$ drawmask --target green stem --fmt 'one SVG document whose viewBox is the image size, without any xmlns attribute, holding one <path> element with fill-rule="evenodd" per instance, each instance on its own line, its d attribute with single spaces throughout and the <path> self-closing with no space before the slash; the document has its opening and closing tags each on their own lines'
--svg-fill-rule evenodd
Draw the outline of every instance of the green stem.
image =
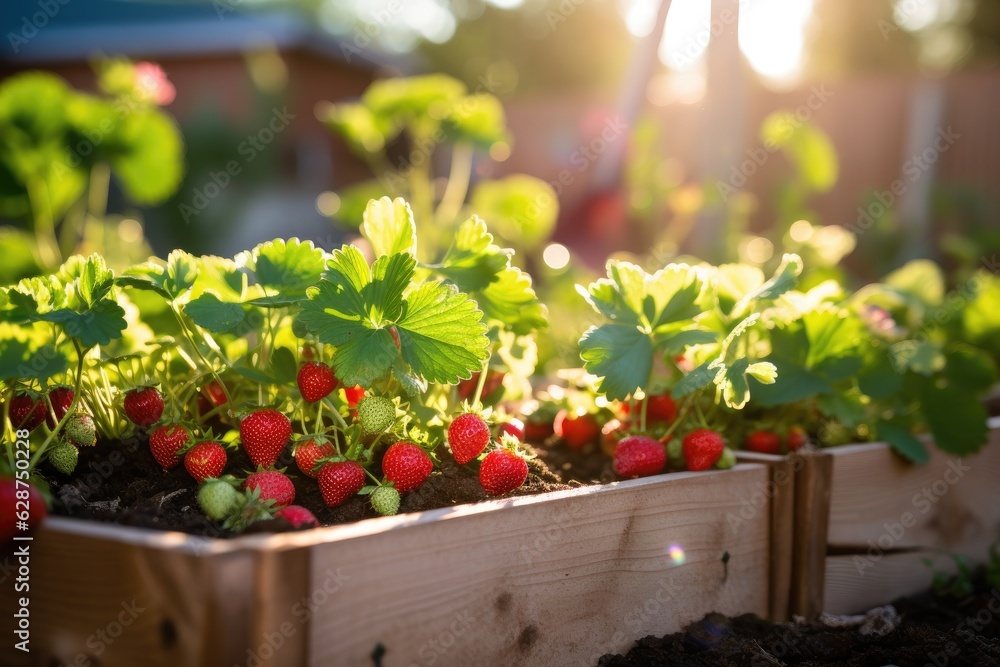
<svg viewBox="0 0 1000 667">
<path fill-rule="evenodd" d="M 193 335 L 190 331 L 178 310 L 175 303 L 171 300 L 170 308 L 179 324 L 185 337 L 191 346 L 196 354 L 222 389 L 226 398 L 227 404 L 232 408 L 233 404 L 227 387 L 217 372 L 213 364 L 207 359 L 198 346 L 194 339 Z"/>
<path fill-rule="evenodd" d="M 481 408 L 481 397 L 487 378 L 489 368 L 490 358 L 485 361 L 483 368 L 480 372 L 480 377 L 478 381 L 472 404 L 475 407 Z"/>
<path fill-rule="evenodd" d="M 327 406 L 331 414 L 335 419 L 344 431 L 348 428 L 348 425 L 340 414 L 336 407 L 331 404 Z M 319 402 L 324 402 L 329 399 L 324 398 Z"/>
<path fill-rule="evenodd" d="M 453 148 L 451 166 L 448 181 L 440 203 L 435 214 L 435 218 L 441 225 L 450 225 L 458 214 L 466 198 L 471 177 L 474 153 L 472 146 L 465 142 L 458 144 Z"/>
</svg>

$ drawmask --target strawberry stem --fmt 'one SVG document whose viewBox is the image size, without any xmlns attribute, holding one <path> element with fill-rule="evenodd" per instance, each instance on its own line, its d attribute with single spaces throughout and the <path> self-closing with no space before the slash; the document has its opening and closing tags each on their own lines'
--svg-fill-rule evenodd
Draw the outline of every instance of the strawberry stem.
<svg viewBox="0 0 1000 667">
<path fill-rule="evenodd" d="M 484 389 L 489 368 L 490 358 L 488 358 L 485 362 L 480 374 L 475 392 L 473 398 L 473 406 L 480 408 L 482 407 L 480 403 L 483 389 Z"/>
</svg>

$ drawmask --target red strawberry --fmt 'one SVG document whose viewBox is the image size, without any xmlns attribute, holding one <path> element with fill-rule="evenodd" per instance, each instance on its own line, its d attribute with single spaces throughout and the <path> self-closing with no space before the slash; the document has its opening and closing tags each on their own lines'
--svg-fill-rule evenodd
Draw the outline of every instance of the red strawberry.
<svg viewBox="0 0 1000 667">
<path fill-rule="evenodd" d="M 717 432 L 710 429 L 701 428 L 690 432 L 684 438 L 682 444 L 683 455 L 687 469 L 691 471 L 701 471 L 710 469 L 722 456 L 725 445 L 721 435 Z"/>
<path fill-rule="evenodd" d="M 522 443 L 525 441 L 525 424 L 520 420 L 515 418 L 511 418 L 506 422 L 502 423 L 499 427 L 498 433 L 501 439 L 504 434 L 508 434 L 512 436 Z"/>
<path fill-rule="evenodd" d="M 804 429 L 798 426 L 794 426 L 789 429 L 786 439 L 786 444 L 790 452 L 791 451 L 796 451 L 805 445 L 808 441 L 808 435 Z"/>
<path fill-rule="evenodd" d="M 663 444 L 653 438 L 642 435 L 633 435 L 622 438 L 615 447 L 613 466 L 615 473 L 623 477 L 642 477 L 660 473 L 666 465 L 666 452 Z"/>
<path fill-rule="evenodd" d="M 298 442 L 295 447 L 293 455 L 297 465 L 301 472 L 307 476 L 314 479 L 319 475 L 316 469 L 317 461 L 323 458 L 333 456 L 337 453 L 334 445 L 328 442 L 318 443 L 313 439 L 306 439 Z"/>
<path fill-rule="evenodd" d="M 588 444 L 597 440 L 600 434 L 600 427 L 595 417 L 589 414 L 576 414 L 564 409 L 557 414 L 553 425 L 555 434 L 561 438 L 571 449 L 581 449 Z"/>
<path fill-rule="evenodd" d="M 47 517 L 47 508 L 41 494 L 35 486 L 17 480 L 11 476 L 2 476 L 0 480 L 0 546 L 11 543 L 14 537 L 26 535 Z M 17 529 L 19 521 L 25 521 L 28 527 L 27 531 Z M 23 498 L 26 490 L 27 498 Z"/>
<path fill-rule="evenodd" d="M 15 430 L 25 429 L 31 432 L 45 421 L 48 411 L 45 402 L 32 394 L 26 393 L 21 393 L 12 397 L 10 401 L 9 414 L 11 423 Z"/>
<path fill-rule="evenodd" d="M 151 386 L 147 386 L 128 391 L 124 399 L 124 410 L 129 420 L 140 427 L 148 427 L 160 420 L 164 409 L 164 402 L 159 390 Z"/>
<path fill-rule="evenodd" d="M 325 502 L 328 506 L 333 507 L 339 506 L 357 494 L 365 485 L 366 474 L 361 465 L 353 461 L 344 461 L 333 463 L 328 463 L 321 468 L 318 477 L 319 486 Z"/>
<path fill-rule="evenodd" d="M 526 461 L 514 451 L 504 448 L 499 448 L 490 452 L 481 463 L 479 474 L 480 483 L 488 495 L 502 495 L 521 487 L 526 480 L 528 473 L 528 467 Z"/>
<path fill-rule="evenodd" d="M 64 417 L 67 413 L 74 400 L 75 394 L 74 390 L 67 386 L 57 386 L 50 391 L 48 395 L 49 400 L 52 406 L 52 413 L 47 415 L 47 421 L 50 428 L 54 428 Z"/>
<path fill-rule="evenodd" d="M 401 349 L 401 344 L 398 332 L 396 326 L 389 327 L 389 332 L 397 349 L 397 350 Z"/>
<path fill-rule="evenodd" d="M 184 465 L 189 474 L 200 484 L 207 478 L 218 478 L 222 473 L 227 462 L 227 454 L 224 447 L 220 443 L 213 441 L 203 441 L 196 444 L 184 454 Z"/>
<path fill-rule="evenodd" d="M 626 416 L 630 422 L 636 423 L 640 422 L 644 403 L 648 403 L 646 418 L 648 423 L 670 423 L 677 417 L 677 407 L 669 393 L 649 396 L 637 402 L 633 413 L 632 406 L 628 403 L 621 403 L 621 412 Z"/>
<path fill-rule="evenodd" d="M 243 483 L 243 489 L 250 490 L 259 489 L 259 497 L 260 501 L 274 500 L 276 506 L 288 506 L 295 500 L 295 487 L 289 478 L 284 474 L 276 470 L 264 470 L 249 475 Z"/>
<path fill-rule="evenodd" d="M 350 408 L 356 408 L 358 404 L 365 394 L 365 389 L 358 385 L 350 388 L 346 387 L 344 389 L 345 397 Z"/>
<path fill-rule="evenodd" d="M 490 441 L 490 431 L 488 426 L 481 416 L 475 413 L 463 413 L 455 418 L 449 426 L 447 436 L 448 442 L 451 448 L 454 459 L 459 465 L 464 465 L 478 456 Z"/>
<path fill-rule="evenodd" d="M 289 505 L 281 508 L 274 514 L 275 518 L 283 519 L 297 529 L 317 527 L 320 524 L 312 512 L 306 508 L 298 505 Z"/>
<path fill-rule="evenodd" d="M 400 494 L 415 490 L 427 479 L 433 468 L 432 458 L 421 448 L 412 442 L 402 441 L 389 446 L 382 460 L 382 470 L 387 480 L 393 482 L 395 488 Z"/>
<path fill-rule="evenodd" d="M 223 405 L 227 402 L 225 391 L 218 381 L 212 379 L 204 388 L 202 393 L 207 399 L 213 407 L 219 407 Z"/>
<path fill-rule="evenodd" d="M 305 344 L 302 348 L 301 356 L 304 360 L 309 361 L 313 361 L 315 358 L 315 349 L 311 345 Z"/>
<path fill-rule="evenodd" d="M 242 444 L 253 464 L 259 467 L 272 467 L 289 441 L 292 431 L 291 423 L 286 416 L 274 409 L 266 408 L 257 410 L 242 420 L 239 427 Z"/>
<path fill-rule="evenodd" d="M 779 454 L 781 451 L 781 439 L 776 433 L 766 430 L 756 430 L 747 435 L 745 442 L 746 449 L 753 452 L 769 454 Z"/>
<path fill-rule="evenodd" d="M 482 399 L 491 396 L 502 384 L 506 374 L 500 371 L 490 370 L 487 375 L 481 395 Z M 457 394 L 460 401 L 464 401 L 470 399 L 474 394 L 480 378 L 480 372 L 474 372 L 470 379 L 460 381 L 457 387 Z"/>
<path fill-rule="evenodd" d="M 304 400 L 309 403 L 315 403 L 330 394 L 339 385 L 332 369 L 324 363 L 314 361 L 303 364 L 297 375 L 297 383 L 301 394 Z"/>
<path fill-rule="evenodd" d="M 176 425 L 164 425 L 153 430 L 149 436 L 149 446 L 154 457 L 165 472 L 177 466 L 182 461 L 182 456 L 178 452 L 182 446 L 188 443 L 190 439 L 188 431 L 183 427 Z"/>
</svg>

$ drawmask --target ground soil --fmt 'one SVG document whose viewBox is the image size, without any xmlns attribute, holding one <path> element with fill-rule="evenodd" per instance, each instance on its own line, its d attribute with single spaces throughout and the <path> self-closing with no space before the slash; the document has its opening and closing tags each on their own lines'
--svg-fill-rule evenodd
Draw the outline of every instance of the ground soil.
<svg viewBox="0 0 1000 667">
<path fill-rule="evenodd" d="M 53 512 L 58 515 L 150 528 L 181 531 L 197 535 L 229 537 L 234 535 L 203 515 L 196 503 L 197 485 L 182 466 L 163 472 L 150 453 L 146 436 L 140 433 L 120 442 L 100 442 L 97 446 L 81 448 L 78 466 L 72 476 L 62 475 L 43 462 L 41 471 L 51 480 L 55 500 Z M 529 460 L 529 476 L 524 485 L 509 496 L 529 495 L 570 488 L 585 483 L 614 480 L 609 458 L 598 452 L 570 452 L 556 442 L 536 448 L 537 458 Z M 403 495 L 399 513 L 420 511 L 490 499 L 479 484 L 477 465 L 457 466 L 443 447 L 438 451 L 440 465 L 419 490 Z M 309 508 L 323 525 L 338 525 L 378 516 L 364 497 L 358 496 L 335 508 L 327 507 L 315 481 L 300 473 L 287 448 L 277 463 L 277 468 L 285 468 L 296 488 L 295 503 Z M 226 472 L 242 476 L 253 469 L 243 449 L 230 449 Z M 248 532 L 291 530 L 290 526 L 281 520 L 253 524 Z M 371 472 L 380 478 L 381 472 L 376 468 Z"/>
<path fill-rule="evenodd" d="M 976 667 L 1000 664 L 1000 592 L 980 580 L 975 594 L 959 599 L 935 597 L 929 593 L 896 601 L 893 605 L 900 622 L 895 628 L 866 633 L 858 627 L 835 627 L 819 622 L 805 624 L 771 623 L 753 615 L 745 615 L 730 619 L 718 614 L 710 614 L 678 633 L 661 637 L 648 636 L 637 641 L 627 655 L 605 656 L 597 663 L 601 667 L 735 667 L 776 665 L 861 667 L 891 665 L 902 667 Z"/>
</svg>

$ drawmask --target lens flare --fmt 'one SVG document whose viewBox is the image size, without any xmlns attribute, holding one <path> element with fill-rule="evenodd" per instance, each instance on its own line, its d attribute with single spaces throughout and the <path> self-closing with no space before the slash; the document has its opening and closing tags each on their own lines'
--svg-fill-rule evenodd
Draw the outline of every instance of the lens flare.
<svg viewBox="0 0 1000 667">
<path fill-rule="evenodd" d="M 674 566 L 683 565 L 686 561 L 686 557 L 683 548 L 675 544 L 669 547 L 668 554 Z"/>
</svg>

